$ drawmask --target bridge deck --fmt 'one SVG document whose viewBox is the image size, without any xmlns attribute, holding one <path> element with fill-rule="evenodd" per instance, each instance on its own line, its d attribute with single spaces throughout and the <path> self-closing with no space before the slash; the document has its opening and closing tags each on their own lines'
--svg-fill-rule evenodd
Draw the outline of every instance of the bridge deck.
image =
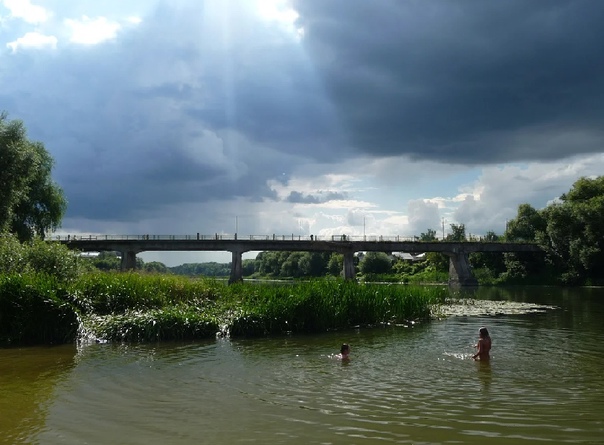
<svg viewBox="0 0 604 445">
<path fill-rule="evenodd" d="M 239 252 L 272 250 L 285 251 L 332 251 L 342 253 L 364 251 L 399 252 L 417 253 L 432 252 L 452 253 L 491 252 L 538 252 L 542 250 L 536 245 L 531 243 L 490 242 L 479 240 L 461 242 L 455 241 L 438 241 L 424 242 L 412 237 L 357 237 L 339 236 L 328 239 L 321 239 L 314 237 L 263 235 L 251 235 L 244 238 L 233 235 L 88 235 L 80 236 L 57 237 L 53 239 L 74 249 L 85 251 L 99 251 L 108 250 L 137 252 L 152 251 L 224 251 Z"/>
</svg>

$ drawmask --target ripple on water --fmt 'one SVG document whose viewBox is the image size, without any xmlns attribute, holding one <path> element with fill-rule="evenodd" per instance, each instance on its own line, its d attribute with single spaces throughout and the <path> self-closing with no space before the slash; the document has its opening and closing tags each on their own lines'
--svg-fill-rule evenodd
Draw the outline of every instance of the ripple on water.
<svg viewBox="0 0 604 445">
<path fill-rule="evenodd" d="M 596 443 L 604 434 L 601 413 L 604 409 L 604 380 L 601 374 L 604 351 L 588 341 L 599 333 L 567 329 L 563 312 L 553 310 L 534 314 L 511 314 L 504 317 L 454 317 L 409 328 L 390 328 L 333 333 L 317 336 L 245 340 L 223 339 L 200 343 L 131 346 L 93 345 L 78 352 L 77 365 L 57 386 L 54 399 L 48 408 L 45 429 L 31 441 L 35 443 L 223 444 L 239 442 L 304 444 L 313 443 L 514 443 L 539 440 L 554 443 Z M 487 325 L 493 337 L 492 359 L 488 364 L 470 360 L 480 325 Z M 351 344 L 352 360 L 346 364 L 333 358 L 343 340 Z"/>
</svg>

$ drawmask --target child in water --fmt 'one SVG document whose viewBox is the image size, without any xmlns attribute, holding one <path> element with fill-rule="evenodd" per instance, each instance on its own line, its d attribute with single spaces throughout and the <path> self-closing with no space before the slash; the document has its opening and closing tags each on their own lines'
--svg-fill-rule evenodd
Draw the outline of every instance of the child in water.
<svg viewBox="0 0 604 445">
<path fill-rule="evenodd" d="M 490 356 L 489 353 L 491 349 L 492 342 L 488 331 L 486 327 L 481 327 L 479 330 L 479 338 L 478 342 L 476 346 L 477 350 L 476 354 L 474 354 L 472 358 L 475 360 L 479 359 L 480 361 L 489 360 Z"/>
<path fill-rule="evenodd" d="M 341 360 L 346 361 L 350 360 L 349 356 L 350 350 L 350 348 L 348 344 L 345 343 L 341 345 L 340 354 L 336 357 L 339 358 Z"/>
</svg>

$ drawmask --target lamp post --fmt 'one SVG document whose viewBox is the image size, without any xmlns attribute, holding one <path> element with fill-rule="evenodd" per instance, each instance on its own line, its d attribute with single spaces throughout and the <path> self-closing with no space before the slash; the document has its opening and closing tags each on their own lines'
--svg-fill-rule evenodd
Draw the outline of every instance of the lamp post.
<svg viewBox="0 0 604 445">
<path fill-rule="evenodd" d="M 446 221 L 444 217 L 440 218 L 442 219 L 442 239 L 444 242 L 445 236 L 445 221 Z"/>
<path fill-rule="evenodd" d="M 364 241 L 366 241 L 366 218 L 364 215 L 363 222 L 363 227 Z"/>
</svg>

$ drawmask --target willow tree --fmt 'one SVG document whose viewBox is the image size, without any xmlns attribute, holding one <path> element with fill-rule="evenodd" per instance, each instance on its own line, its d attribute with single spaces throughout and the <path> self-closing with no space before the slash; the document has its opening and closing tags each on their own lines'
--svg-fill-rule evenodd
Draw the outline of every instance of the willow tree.
<svg viewBox="0 0 604 445">
<path fill-rule="evenodd" d="M 42 143 L 29 140 L 23 123 L 18 120 L 9 120 L 4 112 L 0 114 L 0 232 L 10 232 L 16 234 L 20 240 L 29 240 L 37 236 L 44 238 L 48 232 L 59 227 L 66 208 L 66 202 L 62 190 L 52 179 L 51 174 L 54 161 Z"/>
</svg>

